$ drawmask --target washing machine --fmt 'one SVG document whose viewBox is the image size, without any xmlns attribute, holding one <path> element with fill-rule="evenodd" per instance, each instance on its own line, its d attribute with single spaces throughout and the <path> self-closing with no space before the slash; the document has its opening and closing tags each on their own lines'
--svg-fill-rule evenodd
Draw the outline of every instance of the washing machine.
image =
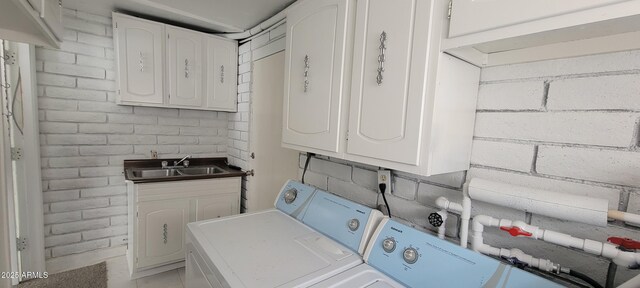
<svg viewBox="0 0 640 288">
<path fill-rule="evenodd" d="M 556 283 L 475 252 L 389 219 L 384 219 L 375 232 L 366 250 L 364 257 L 366 263 L 315 284 L 311 287 L 353 288 L 364 287 L 378 288 L 387 287 L 484 287 L 488 288 L 499 287 L 517 287 L 546 288 L 565 287 Z"/>
<path fill-rule="evenodd" d="M 362 255 L 375 229 L 384 216 L 378 211 L 295 181 L 289 181 L 282 188 L 275 203 L 276 209 L 187 224 L 186 286 L 190 288 L 219 287 L 307 287 L 363 263 Z"/>
</svg>

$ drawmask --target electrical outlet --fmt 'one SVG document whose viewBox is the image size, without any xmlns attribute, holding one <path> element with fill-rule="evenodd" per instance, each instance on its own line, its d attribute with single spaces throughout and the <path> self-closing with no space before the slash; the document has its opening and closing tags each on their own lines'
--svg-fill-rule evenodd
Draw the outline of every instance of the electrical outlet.
<svg viewBox="0 0 640 288">
<path fill-rule="evenodd" d="M 391 193 L 391 170 L 382 169 L 378 171 L 378 190 L 379 194 L 381 192 L 379 186 L 379 184 L 383 183 L 387 186 L 386 187 L 385 193 Z"/>
<path fill-rule="evenodd" d="M 155 150 L 151 150 L 151 159 L 158 159 L 158 152 Z"/>
</svg>

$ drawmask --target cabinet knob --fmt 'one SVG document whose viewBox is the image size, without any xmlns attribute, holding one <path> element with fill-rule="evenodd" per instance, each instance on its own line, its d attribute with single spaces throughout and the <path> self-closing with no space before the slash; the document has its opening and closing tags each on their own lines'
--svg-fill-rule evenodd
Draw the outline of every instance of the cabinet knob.
<svg viewBox="0 0 640 288">
<path fill-rule="evenodd" d="M 304 92 L 306 93 L 308 90 L 309 84 L 309 80 L 308 80 L 310 65 L 309 63 L 310 59 L 308 55 L 305 55 L 304 62 Z"/>
<path fill-rule="evenodd" d="M 224 65 L 221 65 L 220 68 L 220 83 L 224 83 L 225 73 L 224 74 L 225 69 Z"/>
<path fill-rule="evenodd" d="M 164 244 L 167 244 L 168 240 L 168 225 L 165 223 L 163 226 L 163 240 Z"/>
<path fill-rule="evenodd" d="M 185 62 L 184 75 L 185 73 L 185 78 L 189 79 L 189 60 L 187 59 L 185 59 L 184 64 Z"/>
<path fill-rule="evenodd" d="M 377 72 L 376 81 L 379 87 L 383 82 L 383 78 L 384 66 L 386 60 L 386 56 L 385 54 L 386 50 L 387 32 L 383 31 L 380 36 L 379 56 L 378 57 L 378 67 Z"/>
<path fill-rule="evenodd" d="M 139 53 L 139 62 L 140 72 L 144 72 L 144 60 L 143 53 L 141 50 Z"/>
</svg>

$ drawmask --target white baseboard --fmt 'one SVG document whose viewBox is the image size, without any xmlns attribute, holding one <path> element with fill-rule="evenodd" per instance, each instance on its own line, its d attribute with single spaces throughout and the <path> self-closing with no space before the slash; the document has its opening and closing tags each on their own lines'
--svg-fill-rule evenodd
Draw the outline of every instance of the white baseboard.
<svg viewBox="0 0 640 288">
<path fill-rule="evenodd" d="M 48 259 L 46 262 L 46 269 L 48 273 L 52 274 L 88 266 L 93 265 L 114 257 L 125 255 L 126 251 L 126 246 L 120 246 L 118 247 L 108 248 L 77 254 L 54 258 Z"/>
</svg>

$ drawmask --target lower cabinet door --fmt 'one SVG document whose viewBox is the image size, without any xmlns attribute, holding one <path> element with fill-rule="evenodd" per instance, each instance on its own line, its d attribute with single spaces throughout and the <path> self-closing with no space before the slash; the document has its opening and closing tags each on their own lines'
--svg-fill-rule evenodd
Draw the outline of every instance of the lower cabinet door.
<svg viewBox="0 0 640 288">
<path fill-rule="evenodd" d="M 227 194 L 223 195 L 220 195 L 204 197 L 196 199 L 196 221 L 218 218 L 240 213 L 239 212 L 239 196 L 236 194 Z"/>
<path fill-rule="evenodd" d="M 184 259 L 185 247 L 185 233 L 186 225 L 189 221 L 189 199 L 172 199 L 170 200 L 144 202 L 138 203 L 138 252 L 137 267 L 140 268 L 176 261 Z"/>
</svg>

